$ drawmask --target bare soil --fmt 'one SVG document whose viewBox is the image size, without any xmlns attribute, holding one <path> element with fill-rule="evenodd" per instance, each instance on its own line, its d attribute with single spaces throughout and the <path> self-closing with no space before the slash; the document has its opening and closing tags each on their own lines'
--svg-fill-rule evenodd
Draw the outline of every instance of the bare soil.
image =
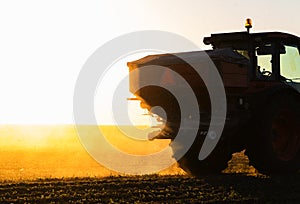
<svg viewBox="0 0 300 204">
<path fill-rule="evenodd" d="M 2 181 L 0 184 L 0 203 L 60 203 L 64 202 L 79 203 L 184 203 L 231 203 L 235 202 L 240 203 L 300 203 L 300 174 L 292 175 L 279 175 L 271 177 L 260 174 L 252 167 L 248 165 L 248 159 L 242 153 L 238 153 L 229 163 L 229 167 L 220 175 L 210 175 L 196 178 L 185 175 L 165 175 L 123 176 L 72 178 L 62 178 L 42 179 L 22 181 Z"/>
</svg>

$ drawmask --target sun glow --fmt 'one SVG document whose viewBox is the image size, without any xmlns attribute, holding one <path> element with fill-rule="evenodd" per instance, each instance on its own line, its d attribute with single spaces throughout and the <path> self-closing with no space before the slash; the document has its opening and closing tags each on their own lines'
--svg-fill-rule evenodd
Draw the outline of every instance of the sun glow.
<svg viewBox="0 0 300 204">
<path fill-rule="evenodd" d="M 125 1 L 118 0 L 112 1 L 100 1 L 92 0 L 87 2 L 70 0 L 63 1 L 53 0 L 48 2 L 35 0 L 0 1 L 0 18 L 4 19 L 1 24 L 0 53 L 1 57 L 0 64 L 0 124 L 74 124 L 72 104 L 74 87 L 81 68 L 88 58 L 97 48 L 113 38 L 132 31 L 153 29 L 172 32 L 182 35 L 203 47 L 202 38 L 212 33 L 243 30 L 243 20 L 250 15 L 255 22 L 254 31 L 264 31 L 275 30 L 288 31 L 300 35 L 300 30 L 296 27 L 298 19 L 297 3 L 281 3 L 272 4 L 255 0 L 245 3 L 233 4 L 229 2 L 222 4 L 213 1 L 207 2 L 192 0 L 187 3 L 176 1 L 167 0 L 158 4 L 148 1 L 139 1 L 135 0 Z M 126 62 L 120 67 L 119 72 L 127 72 Z M 100 121 L 106 124 L 111 123 L 111 118 L 108 116 L 106 121 Z M 228 15 L 222 15 L 228 10 L 233 11 Z M 270 12 L 268 15 L 264 14 L 266 10 Z M 285 15 L 271 15 L 280 13 Z M 178 16 L 178 11 L 183 14 Z M 259 3 L 261 10 L 257 7 Z"/>
</svg>

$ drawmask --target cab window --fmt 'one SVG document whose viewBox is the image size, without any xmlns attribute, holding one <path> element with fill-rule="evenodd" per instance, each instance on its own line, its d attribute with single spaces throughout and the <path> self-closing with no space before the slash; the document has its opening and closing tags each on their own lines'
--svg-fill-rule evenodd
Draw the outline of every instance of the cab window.
<svg viewBox="0 0 300 204">
<path fill-rule="evenodd" d="M 280 75 L 287 79 L 287 81 L 291 81 L 300 83 L 300 57 L 298 48 L 295 46 L 289 46 L 285 45 L 285 52 L 284 54 L 280 54 Z"/>
<path fill-rule="evenodd" d="M 271 79 L 272 73 L 272 47 L 269 43 L 268 45 L 264 45 L 262 46 L 256 47 L 255 51 L 257 62 L 256 74 L 258 78 L 258 79 L 262 79 L 266 80 L 267 79 Z"/>
</svg>

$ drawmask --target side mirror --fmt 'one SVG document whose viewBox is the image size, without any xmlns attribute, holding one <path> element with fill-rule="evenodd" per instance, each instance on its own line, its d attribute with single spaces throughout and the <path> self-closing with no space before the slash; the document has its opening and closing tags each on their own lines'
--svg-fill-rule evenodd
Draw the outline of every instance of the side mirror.
<svg viewBox="0 0 300 204">
<path fill-rule="evenodd" d="M 256 49 L 257 53 L 257 55 L 269 55 L 273 53 L 272 50 L 272 49 L 271 45 L 263 45 L 265 46 L 261 46 Z"/>
<path fill-rule="evenodd" d="M 280 54 L 286 54 L 286 50 L 284 45 L 279 45 L 279 50 Z"/>
<path fill-rule="evenodd" d="M 274 48 L 276 49 L 278 49 L 280 54 L 286 54 L 286 50 L 284 45 L 280 45 L 275 47 L 276 46 L 269 45 L 263 45 L 265 46 L 261 46 L 257 48 L 257 55 L 270 55 L 274 53 Z"/>
</svg>

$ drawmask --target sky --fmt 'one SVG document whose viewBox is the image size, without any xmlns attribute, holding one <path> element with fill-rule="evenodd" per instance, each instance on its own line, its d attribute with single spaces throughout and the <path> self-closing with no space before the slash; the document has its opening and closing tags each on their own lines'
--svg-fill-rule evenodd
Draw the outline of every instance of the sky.
<svg viewBox="0 0 300 204">
<path fill-rule="evenodd" d="M 253 20 L 253 32 L 268 31 L 284 31 L 300 36 L 300 29 L 298 20 L 300 16 L 299 8 L 300 0 L 267 0 L 263 1 L 259 0 L 244 1 L 238 0 L 217 1 L 191 0 L 184 1 L 176 0 L 123 0 L 99 1 L 57 0 L 46 1 L 38 0 L 10 0 L 12 1 L 0 1 L 0 124 L 73 124 L 73 97 L 76 80 L 83 65 L 95 50 L 108 41 L 123 34 L 141 30 L 159 30 L 171 32 L 181 35 L 194 42 L 201 48 L 206 48 L 202 42 L 204 36 L 208 36 L 212 33 L 238 31 L 244 31 L 244 20 L 249 17 Z M 110 124 L 112 120 L 108 113 L 100 114 L 100 123 Z M 128 68 L 124 65 L 118 65 L 119 74 L 126 74 Z M 112 83 L 118 83 L 113 80 L 108 80 Z M 104 103 L 110 104 L 111 100 Z"/>
</svg>

